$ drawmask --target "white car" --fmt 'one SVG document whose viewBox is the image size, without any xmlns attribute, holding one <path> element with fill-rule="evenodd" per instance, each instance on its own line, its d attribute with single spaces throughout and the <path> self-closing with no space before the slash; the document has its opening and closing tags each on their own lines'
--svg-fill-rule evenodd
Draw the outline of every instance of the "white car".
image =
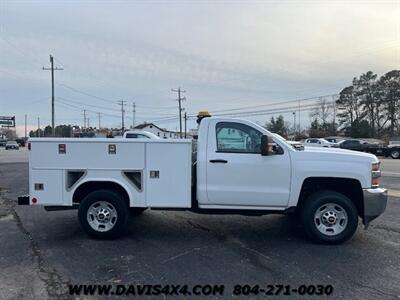
<svg viewBox="0 0 400 300">
<path fill-rule="evenodd" d="M 328 141 L 323 138 L 309 138 L 305 140 L 304 145 L 304 146 L 309 147 L 319 147 L 332 148 L 336 148 L 338 147 L 337 143 L 333 143 Z"/>
<path fill-rule="evenodd" d="M 304 150 L 304 146 L 301 142 L 297 141 L 293 141 L 285 139 L 285 138 L 280 135 L 276 133 L 274 133 L 274 136 L 276 136 L 286 141 L 287 144 L 291 145 L 294 149 L 299 150 Z"/>
<path fill-rule="evenodd" d="M 131 131 L 126 131 L 123 136 L 123 138 L 138 138 L 155 139 L 159 139 L 161 138 L 152 133 L 147 131 L 137 130 L 133 130 Z"/>
</svg>

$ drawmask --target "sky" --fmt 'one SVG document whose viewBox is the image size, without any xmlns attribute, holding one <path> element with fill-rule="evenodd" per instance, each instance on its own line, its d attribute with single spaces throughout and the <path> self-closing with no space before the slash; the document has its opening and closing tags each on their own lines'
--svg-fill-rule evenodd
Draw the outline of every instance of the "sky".
<svg viewBox="0 0 400 300">
<path fill-rule="evenodd" d="M 242 108 L 247 106 L 268 109 L 278 102 L 335 94 L 351 83 L 352 78 L 370 70 L 381 75 L 391 70 L 400 68 L 400 1 L 160 1 L 12 1 L 0 0 L 0 115 L 16 116 L 18 133 L 23 136 L 24 115 L 27 115 L 28 129 L 36 128 L 38 116 L 42 127 L 51 122 L 51 73 L 41 68 L 49 66 L 49 54 L 54 56 L 56 66 L 64 70 L 55 71 L 55 124 L 72 124 L 83 125 L 83 109 L 87 110 L 90 126 L 98 126 L 98 111 L 101 117 L 101 126 L 121 127 L 121 107 L 116 102 L 126 100 L 126 125 L 132 124 L 134 101 L 136 105 L 135 123 L 154 121 L 159 126 L 174 130 L 178 128 L 178 111 L 177 94 L 170 90 L 180 87 L 185 90 L 183 106 L 190 116 L 202 110 L 213 111 Z M 273 114 L 245 117 L 263 125 Z M 309 112 L 305 111 L 297 114 L 303 127 L 308 126 Z M 284 112 L 285 120 L 293 123 L 293 112 Z M 196 124 L 190 118 L 188 127 L 193 128 Z"/>
</svg>

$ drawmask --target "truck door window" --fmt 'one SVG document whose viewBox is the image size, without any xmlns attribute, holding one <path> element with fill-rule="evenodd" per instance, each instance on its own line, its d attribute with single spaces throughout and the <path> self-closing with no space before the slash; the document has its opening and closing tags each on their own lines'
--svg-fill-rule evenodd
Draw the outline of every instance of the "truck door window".
<svg viewBox="0 0 400 300">
<path fill-rule="evenodd" d="M 262 133 L 255 129 L 247 125 L 239 123 L 231 122 L 220 122 L 216 124 L 216 130 L 217 152 L 244 153 L 260 153 L 261 139 Z"/>
</svg>

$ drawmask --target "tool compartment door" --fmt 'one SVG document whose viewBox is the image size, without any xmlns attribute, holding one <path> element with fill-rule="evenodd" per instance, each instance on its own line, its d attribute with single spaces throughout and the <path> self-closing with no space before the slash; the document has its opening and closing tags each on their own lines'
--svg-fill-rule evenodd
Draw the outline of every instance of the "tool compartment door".
<svg viewBox="0 0 400 300">
<path fill-rule="evenodd" d="M 146 143 L 146 172 L 145 176 L 146 180 L 146 192 L 147 206 L 152 207 L 190 208 L 191 204 L 191 141 L 179 142 L 154 142 Z"/>
<path fill-rule="evenodd" d="M 37 205 L 63 205 L 63 192 L 62 194 L 64 188 L 63 183 L 63 170 L 35 169 L 30 169 L 30 179 L 29 183 L 30 195 L 31 200 L 34 196 L 37 200 Z"/>
</svg>

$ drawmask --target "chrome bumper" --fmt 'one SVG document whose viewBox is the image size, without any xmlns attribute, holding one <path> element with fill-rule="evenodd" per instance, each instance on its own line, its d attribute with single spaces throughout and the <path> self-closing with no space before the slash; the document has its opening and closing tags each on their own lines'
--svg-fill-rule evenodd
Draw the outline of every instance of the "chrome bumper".
<svg viewBox="0 0 400 300">
<path fill-rule="evenodd" d="M 381 188 L 369 189 L 363 189 L 364 206 L 364 210 L 363 223 L 366 229 L 370 222 L 376 218 L 383 213 L 386 207 L 387 203 L 388 194 L 386 189 Z"/>
</svg>

